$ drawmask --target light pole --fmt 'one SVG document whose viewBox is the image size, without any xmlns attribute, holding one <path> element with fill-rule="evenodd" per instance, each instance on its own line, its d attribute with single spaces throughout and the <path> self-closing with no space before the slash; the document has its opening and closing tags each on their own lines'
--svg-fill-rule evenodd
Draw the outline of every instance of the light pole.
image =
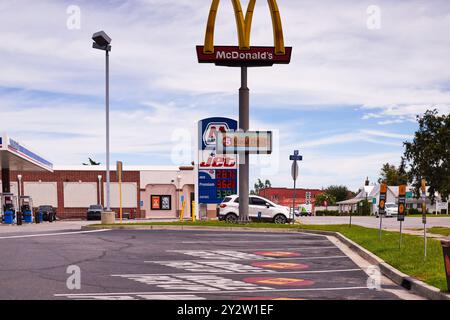
<svg viewBox="0 0 450 320">
<path fill-rule="evenodd" d="M 110 153 L 109 147 L 110 149 L 109 124 L 109 53 L 111 50 L 111 39 L 104 31 L 100 31 L 93 34 L 92 39 L 94 41 L 93 48 L 105 51 L 106 55 L 106 97 L 105 101 L 106 115 L 106 211 L 109 212 L 111 211 L 110 204 Z"/>
</svg>

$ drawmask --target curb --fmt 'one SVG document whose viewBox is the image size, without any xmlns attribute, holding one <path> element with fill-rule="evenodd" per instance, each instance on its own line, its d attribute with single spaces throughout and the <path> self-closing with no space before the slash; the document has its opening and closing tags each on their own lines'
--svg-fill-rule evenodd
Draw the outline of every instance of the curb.
<svg viewBox="0 0 450 320">
<path fill-rule="evenodd" d="M 184 230 L 199 231 L 203 230 L 210 231 L 235 231 L 258 232 L 289 233 L 305 233 L 329 236 L 333 236 L 337 238 L 352 250 L 369 262 L 379 267 L 381 272 L 395 283 L 421 296 L 431 300 L 450 300 L 450 294 L 443 293 L 437 288 L 432 286 L 401 272 L 385 262 L 377 256 L 341 234 L 341 233 L 332 231 L 312 230 L 297 229 L 267 228 L 228 227 L 209 227 L 187 226 L 144 225 L 141 226 L 137 225 L 132 226 L 120 225 L 106 227 L 110 229 L 127 230 Z M 105 227 L 99 226 L 82 226 L 81 230 L 105 229 Z"/>
</svg>

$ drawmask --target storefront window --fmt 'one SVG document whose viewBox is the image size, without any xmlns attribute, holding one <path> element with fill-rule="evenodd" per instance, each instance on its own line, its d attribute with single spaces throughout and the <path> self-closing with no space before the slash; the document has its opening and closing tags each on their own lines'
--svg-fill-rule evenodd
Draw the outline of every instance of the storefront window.
<svg viewBox="0 0 450 320">
<path fill-rule="evenodd" d="M 151 195 L 151 210 L 171 210 L 171 195 Z"/>
</svg>

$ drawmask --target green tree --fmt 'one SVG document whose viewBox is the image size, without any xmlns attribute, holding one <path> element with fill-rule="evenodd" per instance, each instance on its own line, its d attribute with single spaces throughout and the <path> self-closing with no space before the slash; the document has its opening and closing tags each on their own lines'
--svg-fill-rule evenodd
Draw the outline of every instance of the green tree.
<svg viewBox="0 0 450 320">
<path fill-rule="evenodd" d="M 408 176 L 409 180 L 414 185 L 416 197 L 418 196 L 420 187 L 421 179 L 425 179 L 429 188 L 429 197 L 433 202 L 435 199 L 435 192 L 438 192 L 445 200 L 448 199 L 450 192 L 450 114 L 444 115 L 439 115 L 437 109 L 429 110 L 422 116 L 417 116 L 417 120 L 419 124 L 419 130 L 415 132 L 414 138 L 412 142 L 404 142 L 405 150 L 404 156 L 409 165 L 410 169 Z"/>
<path fill-rule="evenodd" d="M 398 168 L 394 165 L 386 163 L 382 166 L 380 173 L 380 177 L 378 180 L 379 183 L 385 183 L 391 186 L 397 186 L 402 184 L 406 184 L 408 179 L 406 168 L 405 160 L 402 156 L 402 160 L 400 165 Z"/>
<path fill-rule="evenodd" d="M 343 201 L 349 199 L 349 196 L 351 196 L 351 194 L 347 187 L 342 185 L 332 185 L 325 189 L 325 193 L 332 196 L 335 200 L 335 202 Z"/>
<path fill-rule="evenodd" d="M 328 193 L 325 192 L 315 196 L 315 204 L 318 205 L 323 206 L 326 200 L 327 204 L 328 205 L 334 205 L 336 202 L 336 198 L 332 195 Z"/>
<path fill-rule="evenodd" d="M 267 187 L 268 185 L 271 186 L 271 184 L 269 180 L 266 180 L 264 184 L 260 178 L 258 178 L 256 183 L 254 185 L 254 189 L 250 191 L 250 194 L 257 195 L 259 195 L 260 191 Z"/>
</svg>

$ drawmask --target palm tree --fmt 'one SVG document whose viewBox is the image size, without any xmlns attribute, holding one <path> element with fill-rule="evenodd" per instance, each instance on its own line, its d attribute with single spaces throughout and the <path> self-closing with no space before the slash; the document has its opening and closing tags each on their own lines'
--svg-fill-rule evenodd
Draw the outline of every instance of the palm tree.
<svg viewBox="0 0 450 320">
<path fill-rule="evenodd" d="M 270 180 L 265 180 L 264 187 L 264 197 L 266 197 L 266 192 L 265 192 L 267 188 L 271 188 L 271 184 Z"/>
</svg>

